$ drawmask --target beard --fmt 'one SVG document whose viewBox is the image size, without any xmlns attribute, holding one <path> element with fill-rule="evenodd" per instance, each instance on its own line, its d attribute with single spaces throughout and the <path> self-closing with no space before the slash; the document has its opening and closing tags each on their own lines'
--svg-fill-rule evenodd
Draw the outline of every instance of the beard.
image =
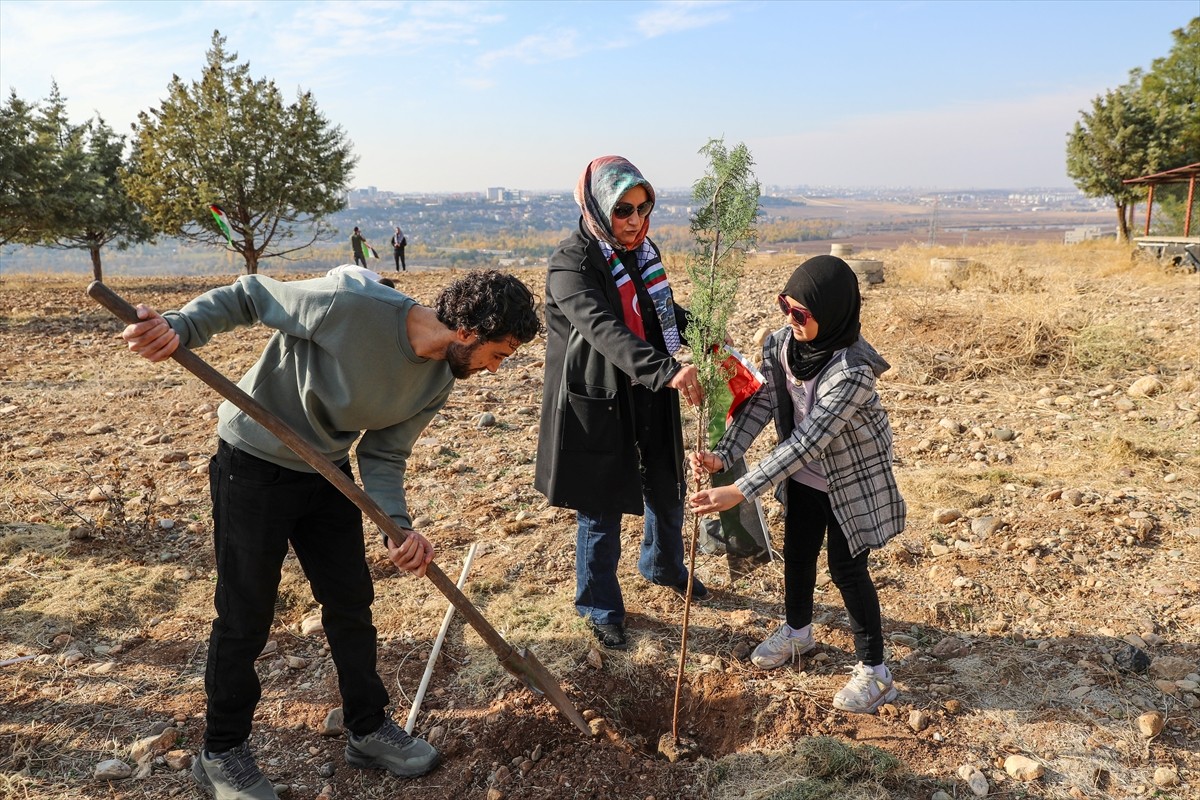
<svg viewBox="0 0 1200 800">
<path fill-rule="evenodd" d="M 458 342 L 452 342 L 447 346 L 446 359 L 453 376 L 457 379 L 466 379 L 477 372 L 482 368 L 472 368 L 471 364 L 473 356 L 482 343 L 478 340 L 469 345 L 464 345 Z"/>
</svg>

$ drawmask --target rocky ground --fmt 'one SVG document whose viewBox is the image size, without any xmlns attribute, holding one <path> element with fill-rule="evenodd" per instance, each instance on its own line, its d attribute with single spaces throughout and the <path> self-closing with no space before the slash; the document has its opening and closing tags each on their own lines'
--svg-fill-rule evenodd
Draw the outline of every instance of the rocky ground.
<svg viewBox="0 0 1200 800">
<path fill-rule="evenodd" d="M 733 573 L 721 556 L 697 555 L 696 571 L 714 591 L 713 600 L 690 611 L 679 730 L 698 745 L 699 760 L 671 763 L 655 751 L 672 722 L 683 603 L 635 575 L 638 520 L 628 520 L 622 574 L 633 642 L 628 653 L 599 652 L 572 611 L 573 519 L 549 507 L 531 487 L 544 342 L 523 347 L 500 372 L 463 382 L 414 452 L 408 489 L 421 526 L 454 578 L 472 542 L 480 545 L 464 591 L 507 640 L 535 651 L 587 718 L 594 735 L 583 735 L 501 669 L 483 639 L 455 619 L 415 726 L 445 753 L 445 765 L 412 782 L 348 768 L 331 712 L 339 705 L 332 665 L 303 575 L 292 559 L 285 566 L 273 636 L 259 663 L 264 690 L 252 739 L 264 769 L 286 798 L 759 798 L 988 796 L 1070 798 L 1200 797 L 1200 366 L 1200 281 L 1135 262 L 1116 246 L 978 246 L 967 251 L 906 249 L 869 254 L 885 262 L 886 282 L 865 289 L 864 333 L 894 365 L 879 384 L 896 432 L 899 481 L 909 503 L 909 529 L 873 559 L 899 698 L 876 716 L 849 715 L 831 707 L 854 656 L 843 608 L 826 575 L 819 586 L 816 653 L 771 673 L 751 667 L 746 654 L 777 625 L 783 590 L 779 564 Z M 201 798 L 186 768 L 203 734 L 203 672 L 213 577 L 206 473 L 219 397 L 173 363 L 154 366 L 128 355 L 114 337 L 121 325 L 83 295 L 85 279 L 4 276 L 0 292 L 0 798 Z M 372 547 L 381 672 L 404 721 L 447 605 L 430 583 L 396 573 Z M 794 264 L 763 259 L 748 264 L 732 334 L 744 351 L 779 318 L 772 301 Z M 173 308 L 223 279 L 113 280 L 128 299 Z M 256 358 L 267 332 L 252 328 L 220 337 L 198 354 L 229 376 L 238 377 Z M 398 277 L 400 288 L 429 303 L 454 272 L 421 269 Z M 782 546 L 779 509 L 764 502 L 776 548 Z M 930 256 L 962 258 L 948 270 L 931 270 Z M 518 272 L 540 295 L 541 270 Z"/>
</svg>

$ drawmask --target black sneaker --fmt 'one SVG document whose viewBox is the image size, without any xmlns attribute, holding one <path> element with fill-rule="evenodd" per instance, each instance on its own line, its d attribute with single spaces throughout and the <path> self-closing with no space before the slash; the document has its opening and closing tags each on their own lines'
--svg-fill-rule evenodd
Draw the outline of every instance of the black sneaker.
<svg viewBox="0 0 1200 800">
<path fill-rule="evenodd" d="M 215 754 L 209 753 L 203 749 L 193 763 L 193 777 L 202 786 L 211 792 L 217 800 L 279 800 L 273 787 L 259 769 L 246 741 L 234 748 Z"/>
<path fill-rule="evenodd" d="M 692 577 L 692 600 L 695 602 L 703 602 L 711 598 L 711 593 L 698 577 Z M 685 582 L 682 586 L 669 588 L 682 598 L 686 599 L 687 593 L 687 585 Z"/>
<path fill-rule="evenodd" d="M 348 734 L 348 742 L 344 754 L 347 763 L 357 768 L 384 769 L 399 777 L 416 777 L 430 772 L 439 763 L 440 755 L 436 748 L 420 738 L 413 737 L 390 718 L 386 718 L 380 728 L 373 733 L 363 736 Z"/>
<path fill-rule="evenodd" d="M 591 630 L 601 645 L 608 649 L 619 650 L 626 650 L 628 646 L 625 628 L 622 623 L 600 623 L 590 622 Z"/>
</svg>

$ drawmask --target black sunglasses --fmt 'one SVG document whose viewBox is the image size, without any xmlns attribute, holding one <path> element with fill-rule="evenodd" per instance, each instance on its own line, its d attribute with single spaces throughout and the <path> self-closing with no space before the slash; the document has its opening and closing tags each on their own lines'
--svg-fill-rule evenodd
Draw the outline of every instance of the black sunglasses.
<svg viewBox="0 0 1200 800">
<path fill-rule="evenodd" d="M 640 218 L 645 218 L 650 214 L 654 206 L 654 201 L 647 200 L 636 206 L 626 202 L 617 202 L 613 208 L 612 216 L 617 219 L 625 219 L 629 217 L 636 211 Z"/>
<path fill-rule="evenodd" d="M 780 294 L 777 299 L 781 312 L 787 315 L 799 325 L 803 326 L 807 325 L 808 321 L 813 318 L 811 312 L 804 308 L 791 306 L 787 301 L 785 294 Z"/>
</svg>

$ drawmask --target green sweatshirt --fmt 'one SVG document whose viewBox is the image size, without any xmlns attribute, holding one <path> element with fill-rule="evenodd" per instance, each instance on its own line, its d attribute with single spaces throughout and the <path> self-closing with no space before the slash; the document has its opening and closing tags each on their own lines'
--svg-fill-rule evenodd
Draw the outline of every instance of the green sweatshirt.
<svg viewBox="0 0 1200 800">
<path fill-rule="evenodd" d="M 455 382 L 446 361 L 419 358 L 413 351 L 406 332 L 407 314 L 416 302 L 406 295 L 351 272 L 335 276 L 285 283 L 260 275 L 243 276 L 231 285 L 213 290 L 188 303 L 183 309 L 162 314 L 186 347 L 202 347 L 213 335 L 258 322 L 276 330 L 259 359 L 239 382 L 239 386 L 337 464 L 345 459 L 354 443 L 363 488 L 401 527 L 412 527 L 403 488 L 406 463 L 416 440 L 445 402 Z M 219 438 L 250 454 L 292 470 L 315 472 L 271 433 L 227 400 L 219 407 Z"/>
</svg>

